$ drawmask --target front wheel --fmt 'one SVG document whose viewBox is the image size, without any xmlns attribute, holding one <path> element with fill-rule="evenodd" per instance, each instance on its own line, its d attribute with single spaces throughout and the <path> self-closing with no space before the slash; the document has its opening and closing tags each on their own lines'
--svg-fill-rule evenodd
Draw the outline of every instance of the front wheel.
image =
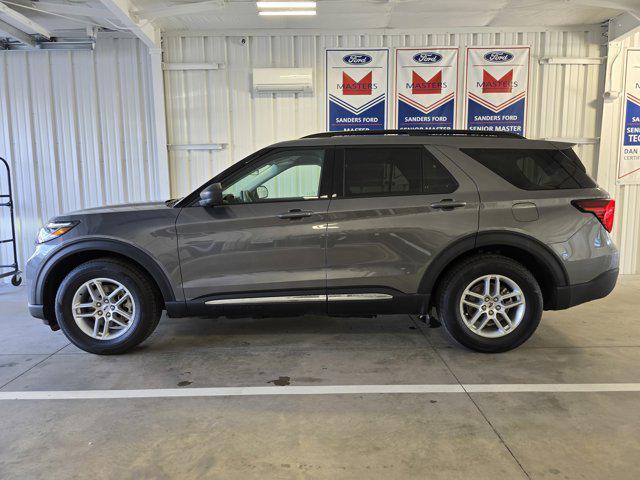
<svg viewBox="0 0 640 480">
<path fill-rule="evenodd" d="M 523 265 L 509 258 L 498 255 L 486 254 L 476 256 L 460 263 L 446 274 L 439 291 L 438 308 L 443 326 L 450 337 L 461 345 L 476 351 L 488 353 L 508 351 L 524 343 L 535 331 L 540 321 L 543 309 L 543 301 L 540 288 L 535 278 Z"/>
<path fill-rule="evenodd" d="M 98 354 L 116 354 L 125 352 L 145 340 L 153 331 L 157 325 L 161 314 L 161 307 L 152 284 L 147 276 L 131 264 L 113 259 L 98 259 L 81 264 L 70 272 L 61 283 L 56 296 L 56 317 L 59 325 L 71 342 L 85 351 Z"/>
</svg>

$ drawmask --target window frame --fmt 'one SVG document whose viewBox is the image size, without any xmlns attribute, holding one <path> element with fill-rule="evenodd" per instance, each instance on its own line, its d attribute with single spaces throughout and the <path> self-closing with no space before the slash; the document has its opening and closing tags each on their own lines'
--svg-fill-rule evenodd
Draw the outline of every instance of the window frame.
<svg viewBox="0 0 640 480">
<path fill-rule="evenodd" d="M 459 188 L 459 182 L 450 170 L 444 166 L 438 158 L 437 153 L 424 144 L 362 144 L 358 145 L 341 146 L 336 148 L 334 160 L 334 169 L 333 196 L 342 199 L 374 198 L 412 196 L 447 195 L 455 193 Z M 407 192 L 388 192 L 373 194 L 345 195 L 346 189 L 345 181 L 346 155 L 347 150 L 360 149 L 365 149 L 378 148 L 387 148 L 395 150 L 410 149 L 416 149 L 420 151 L 420 165 L 421 191 L 413 193 Z M 425 176 L 424 167 L 425 158 L 429 153 L 435 162 L 449 175 L 455 187 L 447 192 L 425 192 L 424 189 L 426 180 Z"/>
<path fill-rule="evenodd" d="M 269 199 L 258 202 L 238 203 L 217 205 L 213 207 L 203 207 L 206 208 L 214 208 L 247 205 L 256 205 L 274 203 L 284 203 L 314 201 L 332 198 L 332 183 L 334 164 L 334 148 L 330 146 L 292 146 L 290 147 L 280 147 L 264 149 L 251 156 L 246 160 L 239 162 L 244 164 L 237 168 L 231 167 L 214 177 L 202 186 L 189 195 L 189 207 L 199 206 L 199 195 L 201 191 L 210 185 L 218 182 L 222 184 L 224 189 L 224 184 L 233 182 L 256 169 L 259 164 L 265 161 L 268 157 L 281 152 L 307 150 L 323 150 L 325 154 L 321 169 L 319 191 L 318 198 L 291 198 Z"/>
</svg>

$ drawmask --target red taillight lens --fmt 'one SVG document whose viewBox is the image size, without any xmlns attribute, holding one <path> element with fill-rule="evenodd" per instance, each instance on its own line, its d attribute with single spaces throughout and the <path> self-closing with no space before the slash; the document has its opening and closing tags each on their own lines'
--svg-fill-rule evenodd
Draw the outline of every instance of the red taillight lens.
<svg viewBox="0 0 640 480">
<path fill-rule="evenodd" d="M 588 199 L 586 200 L 575 200 L 571 202 L 575 207 L 582 211 L 594 214 L 599 220 L 607 231 L 611 232 L 613 226 L 615 209 L 615 200 L 611 199 Z"/>
</svg>

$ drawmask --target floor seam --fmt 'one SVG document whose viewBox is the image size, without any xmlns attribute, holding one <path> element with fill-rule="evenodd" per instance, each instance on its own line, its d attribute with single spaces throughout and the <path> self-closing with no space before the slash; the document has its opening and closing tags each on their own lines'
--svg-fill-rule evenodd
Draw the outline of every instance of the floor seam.
<svg viewBox="0 0 640 480">
<path fill-rule="evenodd" d="M 67 347 L 71 343 L 67 343 L 67 344 L 50 354 L 26 370 L 22 372 L 7 382 L 0 386 L 0 390 L 1 390 L 16 380 L 32 370 L 41 364 L 46 361 L 59 352 L 63 349 Z"/>
<path fill-rule="evenodd" d="M 429 338 L 413 316 L 409 314 L 409 316 L 416 327 L 421 333 L 425 339 L 432 347 L 438 357 L 450 373 L 455 379 L 459 386 L 462 388 L 469 399 L 473 404 L 482 417 L 492 430 L 496 436 L 518 466 L 527 479 L 531 479 L 531 477 L 514 453 L 477 403 L 466 389 L 457 376 L 453 371 L 439 351 L 433 344 Z"/>
</svg>

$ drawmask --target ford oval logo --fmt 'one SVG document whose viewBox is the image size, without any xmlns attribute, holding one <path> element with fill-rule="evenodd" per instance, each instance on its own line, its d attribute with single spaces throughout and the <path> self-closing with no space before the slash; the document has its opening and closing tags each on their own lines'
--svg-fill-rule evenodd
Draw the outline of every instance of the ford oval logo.
<svg viewBox="0 0 640 480">
<path fill-rule="evenodd" d="M 429 64 L 436 63 L 442 60 L 442 55 L 434 52 L 422 52 L 413 56 L 413 60 L 418 63 Z"/>
<path fill-rule="evenodd" d="M 492 51 L 484 54 L 484 59 L 491 62 L 499 63 L 506 62 L 514 58 L 513 54 L 505 51 Z"/>
<path fill-rule="evenodd" d="M 365 54 L 353 53 L 343 57 L 343 61 L 348 64 L 353 65 L 362 65 L 370 63 L 372 60 L 371 56 Z"/>
</svg>

